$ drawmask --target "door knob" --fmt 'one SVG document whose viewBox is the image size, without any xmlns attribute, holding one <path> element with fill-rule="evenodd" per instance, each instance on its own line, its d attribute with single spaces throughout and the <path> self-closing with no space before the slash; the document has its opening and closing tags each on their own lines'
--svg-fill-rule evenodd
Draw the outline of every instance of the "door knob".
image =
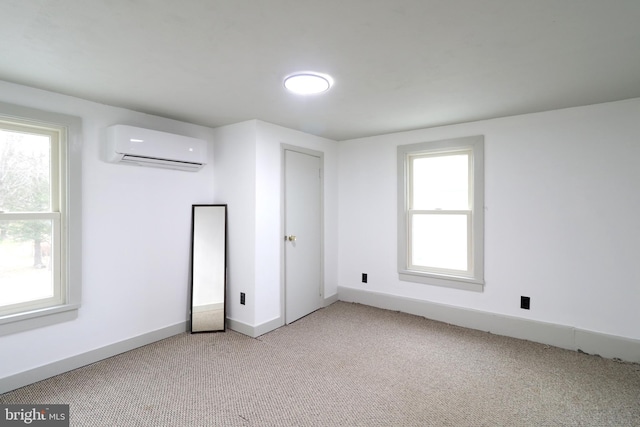
<svg viewBox="0 0 640 427">
<path fill-rule="evenodd" d="M 287 240 L 291 242 L 297 241 L 296 240 L 296 236 L 294 235 L 288 235 L 290 236 L 285 236 L 285 240 Z"/>
</svg>

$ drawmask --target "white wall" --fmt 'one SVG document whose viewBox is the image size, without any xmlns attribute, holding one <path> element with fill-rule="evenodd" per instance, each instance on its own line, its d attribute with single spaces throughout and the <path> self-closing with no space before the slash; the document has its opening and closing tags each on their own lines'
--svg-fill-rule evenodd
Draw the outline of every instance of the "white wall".
<svg viewBox="0 0 640 427">
<path fill-rule="evenodd" d="M 212 203 L 214 198 L 213 179 L 213 150 L 210 144 L 209 164 L 196 173 L 106 163 L 101 159 L 105 128 L 113 124 L 126 124 L 180 134 L 212 141 L 212 129 L 103 105 L 75 98 L 0 81 L 0 101 L 81 117 L 83 121 L 83 174 L 82 205 L 83 213 L 82 304 L 77 319 L 48 327 L 0 337 L 0 379 L 164 328 L 184 324 L 188 318 L 191 205 L 195 203 Z"/>
<path fill-rule="evenodd" d="M 576 327 L 585 330 L 640 340 L 640 273 L 637 267 L 640 256 L 640 190 L 640 99 L 407 132 L 339 142 L 339 284 L 346 288 L 370 291 L 476 310 Z M 475 135 L 485 135 L 485 272 L 486 284 L 484 292 L 480 293 L 399 281 L 397 273 L 396 145 Z M 531 311 L 519 309 L 520 295 L 531 296 Z M 362 273 L 368 273 L 368 284 L 360 283 Z"/>
<path fill-rule="evenodd" d="M 191 204 L 227 203 L 229 207 L 229 262 L 228 317 L 252 327 L 274 324 L 281 314 L 282 254 L 281 203 L 281 143 L 324 152 L 325 299 L 335 295 L 340 286 L 563 325 L 640 340 L 639 282 L 640 232 L 637 221 L 640 210 L 640 167 L 636 166 L 640 157 L 640 99 L 345 141 L 339 143 L 255 120 L 213 130 L 0 81 L 0 101 L 82 117 L 83 121 L 83 269 L 82 305 L 77 320 L 0 337 L 0 379 L 182 323 L 188 319 Z M 486 286 L 483 293 L 472 292 L 398 281 L 396 267 L 396 145 L 440 139 L 485 134 L 486 182 L 485 234 Z M 208 166 L 195 173 L 110 164 L 100 160 L 105 128 L 117 122 L 216 141 Z M 530 312 L 519 309 L 520 294 L 532 297 Z M 239 306 L 239 291 L 247 291 L 247 306 Z M 359 283 L 362 272 L 368 273 L 369 284 Z"/>
<path fill-rule="evenodd" d="M 255 168 L 256 156 L 255 134 L 256 130 L 255 120 L 221 127 L 214 130 L 214 150 L 215 156 L 214 171 L 215 203 L 227 204 L 228 226 L 227 297 L 227 318 L 252 326 L 255 322 L 255 300 L 252 296 L 255 285 L 255 260 L 254 249 L 256 232 L 255 228 L 256 208 L 255 198 L 256 176 Z M 249 295 L 244 306 L 240 305 L 239 292 Z"/>
<path fill-rule="evenodd" d="M 281 144 L 298 146 L 323 152 L 325 173 L 324 186 L 324 200 L 325 240 L 324 263 L 325 298 L 337 294 L 337 193 L 337 143 L 333 141 L 256 120 L 215 128 L 215 163 L 216 202 L 227 203 L 229 208 L 229 263 L 227 297 L 230 326 L 250 335 L 261 334 L 282 324 L 281 312 L 282 260 L 282 179 Z M 246 292 L 246 305 L 240 305 L 240 292 Z"/>
<path fill-rule="evenodd" d="M 338 209 L 337 201 L 338 195 L 337 174 L 338 154 L 338 144 L 334 141 L 264 122 L 258 120 L 256 176 L 256 226 L 257 230 L 256 253 L 256 297 L 260 302 L 256 311 L 256 324 L 265 323 L 281 316 L 281 304 L 280 300 L 282 279 L 281 273 L 283 240 L 284 232 L 282 228 L 282 159 L 281 144 L 297 146 L 324 153 L 324 174 L 323 187 L 324 209 L 324 295 L 325 299 L 337 294 L 337 265 L 338 243 L 336 238 Z"/>
</svg>

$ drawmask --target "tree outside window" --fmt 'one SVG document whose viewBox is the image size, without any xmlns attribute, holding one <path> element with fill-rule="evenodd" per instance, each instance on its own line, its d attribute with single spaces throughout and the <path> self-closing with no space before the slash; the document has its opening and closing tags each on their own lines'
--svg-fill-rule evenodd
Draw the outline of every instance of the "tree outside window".
<svg viewBox="0 0 640 427">
<path fill-rule="evenodd" d="M 0 309 L 14 305 L 57 297 L 55 271 L 52 267 L 53 223 L 55 219 L 53 196 L 56 192 L 52 185 L 52 161 L 57 141 L 48 130 L 29 132 L 19 126 L 0 125 L 5 129 L 0 129 Z"/>
</svg>

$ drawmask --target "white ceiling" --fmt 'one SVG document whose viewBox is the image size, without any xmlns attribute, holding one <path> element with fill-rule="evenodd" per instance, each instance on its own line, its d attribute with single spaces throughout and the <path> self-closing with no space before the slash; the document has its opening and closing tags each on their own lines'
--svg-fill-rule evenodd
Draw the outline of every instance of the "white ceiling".
<svg viewBox="0 0 640 427">
<path fill-rule="evenodd" d="M 213 127 L 254 118 L 338 140 L 469 121 L 640 97 L 640 0 L 110 0 L 0 0 L 0 79 L 108 104 Z M 286 75 L 305 69 L 331 74 L 336 83 L 329 93 L 305 98 L 286 93 L 281 82 Z"/>
</svg>

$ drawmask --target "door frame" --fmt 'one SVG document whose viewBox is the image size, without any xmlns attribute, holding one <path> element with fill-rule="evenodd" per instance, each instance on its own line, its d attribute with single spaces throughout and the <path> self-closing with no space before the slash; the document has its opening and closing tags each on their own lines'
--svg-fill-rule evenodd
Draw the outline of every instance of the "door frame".
<svg viewBox="0 0 640 427">
<path fill-rule="evenodd" d="M 280 143 L 281 157 L 281 206 L 280 251 L 281 265 L 280 304 L 281 308 L 280 313 L 283 325 L 287 325 L 286 312 L 286 242 L 284 238 L 286 231 L 286 181 L 285 177 L 286 169 L 286 151 L 292 151 L 320 158 L 320 261 L 320 281 L 319 298 L 321 303 L 320 308 L 324 306 L 325 283 L 324 260 L 324 254 L 325 250 L 324 246 L 325 226 L 324 203 L 324 154 L 323 152 L 288 144 Z"/>
</svg>

